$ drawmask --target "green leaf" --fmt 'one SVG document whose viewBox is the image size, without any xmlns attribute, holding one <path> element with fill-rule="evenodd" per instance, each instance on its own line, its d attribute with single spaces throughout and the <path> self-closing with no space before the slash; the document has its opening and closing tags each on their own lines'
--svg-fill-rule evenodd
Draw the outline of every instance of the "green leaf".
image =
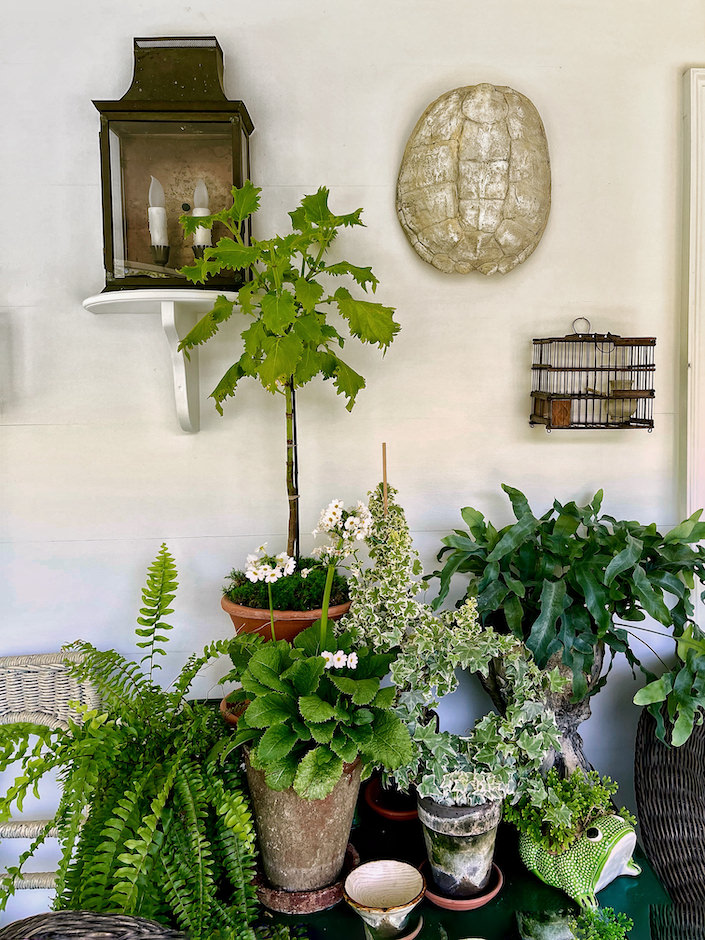
<svg viewBox="0 0 705 940">
<path fill-rule="evenodd" d="M 310 727 L 310 733 L 313 740 L 320 744 L 326 744 L 330 742 L 333 736 L 335 730 L 338 725 L 337 721 L 333 720 L 322 723 L 312 723 Z"/>
<path fill-rule="evenodd" d="M 291 330 L 301 339 L 303 343 L 311 347 L 313 352 L 326 338 L 322 330 L 319 318 L 315 313 L 309 313 L 298 316 Z"/>
<path fill-rule="evenodd" d="M 343 765 L 342 759 L 331 751 L 327 746 L 321 745 L 306 754 L 300 762 L 293 784 L 295 790 L 301 797 L 311 800 L 323 799 L 331 792 L 342 775 Z"/>
<path fill-rule="evenodd" d="M 401 327 L 393 318 L 394 308 L 384 306 L 379 303 L 360 300 L 352 297 L 347 289 L 339 287 L 333 296 L 340 313 L 348 322 L 351 333 L 363 342 L 370 342 L 382 348 L 388 347 Z"/>
<path fill-rule="evenodd" d="M 279 335 L 283 334 L 296 318 L 296 309 L 293 295 L 284 289 L 283 291 L 270 291 L 261 298 L 262 318 L 265 327 L 271 332 Z M 294 370 L 290 368 L 289 373 Z"/>
<path fill-rule="evenodd" d="M 339 729 L 332 737 L 329 745 L 330 749 L 346 763 L 352 763 L 358 755 L 358 745 Z"/>
<path fill-rule="evenodd" d="M 294 333 L 281 336 L 265 337 L 262 344 L 266 357 L 259 367 L 259 375 L 264 386 L 270 391 L 274 392 L 279 384 L 285 383 L 294 372 L 303 348 L 301 340 Z"/>
<path fill-rule="evenodd" d="M 217 256 L 222 265 L 235 270 L 239 270 L 249 268 L 258 258 L 258 250 L 256 245 L 246 245 L 236 241 L 228 237 L 224 237 L 219 240 L 217 244 Z"/>
<path fill-rule="evenodd" d="M 301 356 L 293 374 L 294 383 L 297 388 L 306 384 L 313 378 L 320 373 L 324 374 L 330 359 L 330 354 L 312 349 L 308 346 L 304 346 Z"/>
<path fill-rule="evenodd" d="M 279 676 L 288 666 L 288 651 L 286 641 L 273 642 L 269 641 L 258 648 L 251 658 L 249 663 L 248 670 L 255 680 L 274 691 L 287 693 L 288 689 Z"/>
<path fill-rule="evenodd" d="M 389 711 L 376 711 L 374 720 L 370 726 L 371 734 L 369 740 L 360 745 L 360 749 L 364 755 L 377 765 L 381 766 L 388 770 L 393 770 L 412 761 L 414 751 L 409 732 L 398 716 Z"/>
<path fill-rule="evenodd" d="M 357 393 L 366 385 L 364 378 L 337 357 L 335 357 L 334 383 L 338 394 L 343 394 L 347 399 L 346 410 L 351 411 L 354 405 Z"/>
<path fill-rule="evenodd" d="M 229 319 L 234 309 L 234 302 L 226 299 L 224 295 L 219 295 L 214 302 L 213 308 L 200 319 L 179 344 L 178 351 L 185 351 L 203 343 L 217 333 L 221 324 Z"/>
<path fill-rule="evenodd" d="M 642 566 L 638 564 L 634 567 L 632 577 L 634 590 L 645 611 L 656 620 L 666 626 L 670 626 L 672 621 L 671 615 L 661 596 L 654 590 Z"/>
<path fill-rule="evenodd" d="M 247 721 L 250 726 L 256 728 L 265 728 L 273 724 L 285 721 L 297 715 L 296 704 L 291 695 L 272 692 L 258 697 L 251 702 L 247 708 Z"/>
<path fill-rule="evenodd" d="M 371 703 L 376 708 L 386 709 L 392 707 L 397 691 L 394 686 L 387 686 L 383 688 L 380 688 L 377 694 Z"/>
<path fill-rule="evenodd" d="M 307 313 L 312 314 L 324 291 L 323 286 L 315 281 L 300 277 L 295 281 L 295 293 L 296 299 Z"/>
<path fill-rule="evenodd" d="M 299 765 L 298 760 L 290 754 L 281 760 L 269 763 L 265 770 L 265 777 L 267 785 L 272 789 L 278 791 L 289 789 L 293 784 Z"/>
<path fill-rule="evenodd" d="M 281 679 L 290 682 L 299 696 L 307 696 L 315 691 L 325 668 L 325 660 L 319 656 L 314 656 L 309 658 L 298 660 L 284 672 L 281 675 Z"/>
<path fill-rule="evenodd" d="M 259 208 L 259 195 L 262 189 L 253 185 L 250 180 L 246 180 L 240 188 L 233 186 L 231 192 L 233 199 L 233 205 L 215 217 L 222 221 L 226 219 L 238 227 Z"/>
<path fill-rule="evenodd" d="M 489 561 L 499 561 L 507 555 L 515 552 L 523 542 L 532 536 L 538 525 L 537 520 L 531 514 L 525 514 L 520 518 L 518 522 L 508 528 L 504 533 L 487 557 Z"/>
<path fill-rule="evenodd" d="M 367 284 L 370 284 L 374 293 L 378 284 L 378 280 L 374 275 L 370 267 L 358 267 L 347 262 L 343 261 L 326 267 L 326 273 L 336 276 L 341 275 L 350 275 L 363 290 L 367 290 Z"/>
<path fill-rule="evenodd" d="M 501 484 L 501 487 L 509 497 L 514 512 L 517 520 L 521 519 L 524 515 L 530 515 L 533 519 L 533 514 L 526 496 L 521 491 L 506 484 Z"/>
<path fill-rule="evenodd" d="M 352 702 L 356 705 L 366 705 L 373 701 L 379 689 L 379 679 L 373 678 L 356 680 L 351 678 L 331 674 L 329 678 L 333 685 L 340 691 L 347 695 L 352 696 Z"/>
<path fill-rule="evenodd" d="M 641 556 L 643 548 L 643 543 L 639 540 L 627 534 L 626 541 L 626 547 L 611 559 L 605 571 L 604 578 L 604 583 L 608 588 L 612 583 L 620 574 L 634 566 Z"/>
<path fill-rule="evenodd" d="M 696 513 L 669 531 L 664 538 L 664 543 L 680 542 L 689 543 L 705 539 L 705 523 L 698 521 L 703 510 L 698 510 Z"/>
<path fill-rule="evenodd" d="M 647 684 L 634 695 L 633 700 L 634 704 L 642 706 L 664 701 L 672 689 L 673 683 L 672 673 L 668 673 Z"/>
<path fill-rule="evenodd" d="M 552 654 L 560 645 L 557 639 L 556 623 L 563 611 L 563 602 L 566 595 L 566 585 L 564 581 L 550 581 L 546 579 L 543 583 L 540 599 L 540 612 L 532 627 L 526 644 L 533 654 L 539 668 L 543 668 Z"/>
<path fill-rule="evenodd" d="M 288 755 L 299 739 L 296 733 L 284 723 L 271 725 L 264 733 L 257 746 L 257 758 L 264 765 L 272 761 L 279 761 Z"/>
<path fill-rule="evenodd" d="M 302 716 L 307 722 L 322 723 L 331 719 L 335 718 L 336 714 L 334 707 L 316 695 L 300 696 L 298 704 L 300 712 Z"/>
<path fill-rule="evenodd" d="M 222 265 L 217 259 L 210 259 L 204 253 L 204 257 L 198 259 L 191 265 L 183 267 L 179 270 L 180 274 L 184 275 L 186 279 L 192 283 L 198 284 L 203 283 L 211 276 L 220 272 Z"/>
<path fill-rule="evenodd" d="M 483 514 L 477 510 L 470 507 L 465 507 L 461 509 L 461 515 L 468 528 L 475 539 L 481 538 L 485 531 L 486 527 Z"/>
<path fill-rule="evenodd" d="M 222 416 L 223 412 L 222 403 L 225 399 L 234 395 L 238 383 L 246 374 L 239 361 L 229 368 L 209 397 L 214 399 L 216 409 Z"/>
</svg>

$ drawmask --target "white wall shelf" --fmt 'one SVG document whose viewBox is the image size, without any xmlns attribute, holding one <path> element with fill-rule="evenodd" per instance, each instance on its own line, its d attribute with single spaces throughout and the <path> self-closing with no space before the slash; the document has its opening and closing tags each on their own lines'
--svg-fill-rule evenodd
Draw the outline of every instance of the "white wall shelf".
<svg viewBox="0 0 705 940">
<path fill-rule="evenodd" d="M 178 349 L 179 343 L 202 315 L 210 310 L 217 296 L 222 294 L 230 300 L 236 300 L 236 293 L 224 291 L 191 289 L 137 289 L 105 292 L 88 298 L 82 302 L 85 309 L 95 314 L 160 314 L 162 324 L 171 353 L 176 411 L 180 427 L 186 432 L 196 432 L 200 429 L 199 373 L 198 349 L 191 350 L 189 359 Z"/>
</svg>

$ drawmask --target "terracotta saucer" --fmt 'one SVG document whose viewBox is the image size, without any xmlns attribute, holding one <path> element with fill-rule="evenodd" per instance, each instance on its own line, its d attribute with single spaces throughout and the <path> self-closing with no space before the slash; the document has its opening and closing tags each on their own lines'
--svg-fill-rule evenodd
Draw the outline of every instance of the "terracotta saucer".
<svg viewBox="0 0 705 940">
<path fill-rule="evenodd" d="M 258 867 L 253 880 L 258 900 L 268 909 L 279 913 L 290 914 L 306 914 L 315 913 L 333 907 L 343 899 L 343 883 L 349 872 L 360 864 L 360 855 L 352 844 L 348 842 L 343 868 L 338 880 L 330 885 L 308 891 L 287 891 L 270 885 Z"/>
<path fill-rule="evenodd" d="M 465 898 L 458 898 L 442 894 L 433 881 L 427 875 L 426 897 L 436 906 L 447 910 L 466 911 L 482 907 L 499 894 L 504 882 L 504 876 L 497 864 L 493 863 L 493 869 L 487 889 L 483 894 Z M 426 864 L 425 860 L 420 867 L 422 873 Z"/>
<path fill-rule="evenodd" d="M 418 923 L 411 933 L 406 934 L 402 937 L 398 938 L 398 940 L 413 940 L 417 937 L 424 925 L 424 920 L 422 916 L 421 916 Z"/>
</svg>

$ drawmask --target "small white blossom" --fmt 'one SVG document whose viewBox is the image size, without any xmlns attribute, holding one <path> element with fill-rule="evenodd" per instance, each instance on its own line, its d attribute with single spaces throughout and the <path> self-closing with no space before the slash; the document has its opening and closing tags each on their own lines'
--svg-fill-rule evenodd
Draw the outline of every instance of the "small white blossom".
<svg viewBox="0 0 705 940">
<path fill-rule="evenodd" d="M 343 650 L 338 650 L 333 657 L 333 666 L 336 668 L 341 668 L 345 666 L 347 662 L 347 656 Z"/>
<path fill-rule="evenodd" d="M 307 578 L 309 574 L 311 569 L 307 568 L 305 568 L 300 571 L 302 579 L 306 579 Z"/>
<path fill-rule="evenodd" d="M 325 668 L 328 669 L 332 667 L 334 663 L 334 654 L 329 651 L 325 650 L 321 652 L 321 654 L 325 661 Z"/>
<path fill-rule="evenodd" d="M 347 657 L 347 668 L 353 670 L 357 667 L 358 663 L 358 656 L 356 652 L 351 652 Z"/>
</svg>

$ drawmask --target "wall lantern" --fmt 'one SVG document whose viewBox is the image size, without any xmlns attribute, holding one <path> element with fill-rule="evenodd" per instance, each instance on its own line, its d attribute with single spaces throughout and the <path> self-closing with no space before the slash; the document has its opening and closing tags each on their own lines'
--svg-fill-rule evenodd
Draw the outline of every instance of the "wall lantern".
<svg viewBox="0 0 705 940">
<path fill-rule="evenodd" d="M 186 239 L 178 220 L 181 214 L 205 215 L 230 205 L 230 189 L 250 178 L 249 138 L 254 127 L 243 101 L 229 101 L 223 90 L 223 53 L 215 37 L 138 38 L 134 40 L 134 77 L 130 88 L 119 101 L 94 101 L 100 115 L 104 251 L 107 291 L 126 288 L 193 287 L 178 271 L 211 243 L 211 232 L 204 228 Z M 206 286 L 239 287 L 230 273 L 211 277 Z M 228 232 L 216 223 L 212 233 L 214 241 Z"/>
<path fill-rule="evenodd" d="M 556 429 L 653 429 L 654 375 L 655 368 L 654 355 L 656 341 L 655 337 L 624 337 L 609 333 L 590 333 L 590 322 L 584 318 L 573 321 L 573 330 L 581 319 L 586 326 L 586 332 L 577 332 L 561 337 L 533 339 L 532 388 L 532 411 L 529 423 L 542 425 L 549 431 Z"/>
</svg>

